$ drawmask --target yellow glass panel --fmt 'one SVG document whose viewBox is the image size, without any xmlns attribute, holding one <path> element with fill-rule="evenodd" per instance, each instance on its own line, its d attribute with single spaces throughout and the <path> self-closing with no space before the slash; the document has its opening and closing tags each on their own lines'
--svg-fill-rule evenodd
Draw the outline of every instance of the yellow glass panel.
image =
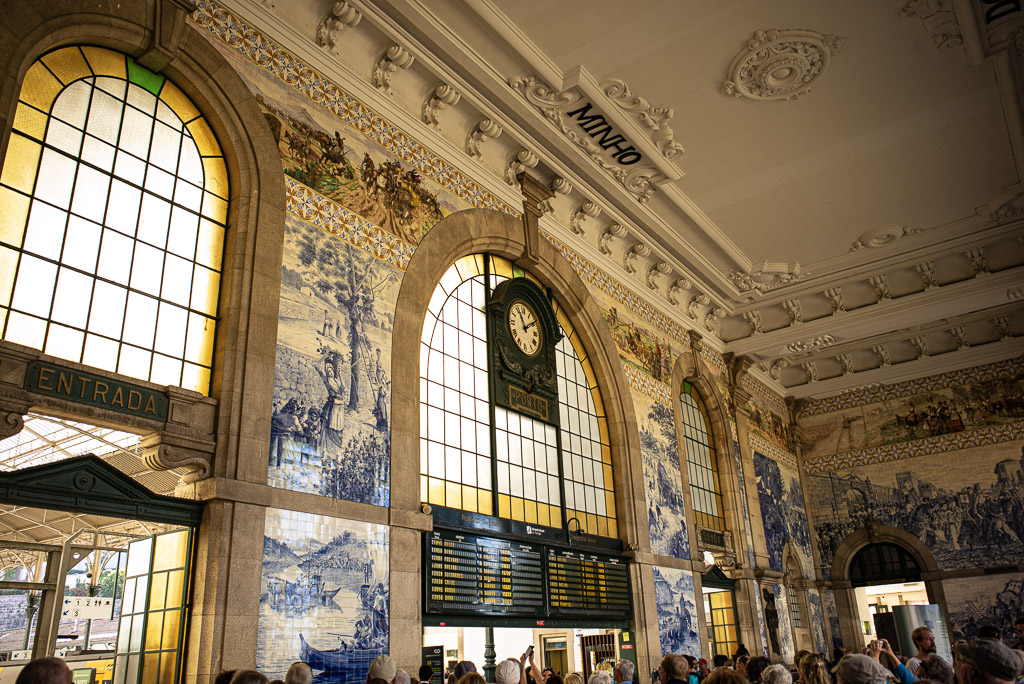
<svg viewBox="0 0 1024 684">
<path fill-rule="evenodd" d="M 227 202 L 208 192 L 204 192 L 202 211 L 202 215 L 212 219 L 221 223 L 225 223 L 227 218 Z"/>
<path fill-rule="evenodd" d="M 472 512 L 477 512 L 477 490 L 473 487 L 462 485 L 462 509 Z"/>
<path fill-rule="evenodd" d="M 611 464 L 611 451 L 610 447 L 606 444 L 602 444 L 601 450 L 601 454 L 602 462 L 607 464 Z M 604 421 L 599 420 L 599 425 Z"/>
<path fill-rule="evenodd" d="M 157 571 L 183 567 L 186 563 L 188 552 L 188 530 L 180 530 L 156 537 L 156 546 L 153 566 L 153 570 Z"/>
<path fill-rule="evenodd" d="M 166 607 L 172 607 L 179 606 L 183 603 L 184 597 L 184 585 L 185 569 L 168 571 L 167 576 L 167 596 Z"/>
<path fill-rule="evenodd" d="M 548 526 L 550 525 L 550 509 L 548 505 L 544 504 L 538 504 L 537 509 L 537 520 L 538 524 Z"/>
<path fill-rule="evenodd" d="M 66 85 L 73 81 L 92 75 L 88 65 L 81 52 L 75 47 L 70 47 L 52 52 L 41 58 L 44 63 L 56 75 L 58 79 Z"/>
<path fill-rule="evenodd" d="M 160 653 L 153 653 L 145 655 L 142 667 L 141 678 L 140 680 L 141 684 L 158 684 L 159 666 Z"/>
<path fill-rule="evenodd" d="M 196 143 L 198 149 L 201 156 L 219 156 L 221 151 L 214 135 L 205 119 L 199 118 L 194 120 L 186 126 Z"/>
<path fill-rule="evenodd" d="M 607 522 L 607 518 L 603 517 L 599 517 L 597 523 L 597 534 L 601 536 L 607 536 L 607 529 L 608 527 Z"/>
<path fill-rule="evenodd" d="M 434 478 L 429 478 L 429 503 L 436 505 L 445 505 L 445 485 L 444 481 Z"/>
<path fill-rule="evenodd" d="M 0 183 L 28 194 L 32 193 L 33 186 L 40 157 L 41 145 L 17 133 L 11 133 L 7 154 L 0 179 Z"/>
<path fill-rule="evenodd" d="M 46 126 L 49 117 L 45 114 L 20 102 L 15 113 L 14 124 L 14 129 L 37 139 L 42 140 L 45 134 Z"/>
<path fill-rule="evenodd" d="M 556 309 L 556 318 L 566 336 L 571 338 L 572 333 L 574 329 L 567 316 L 561 308 Z"/>
<path fill-rule="evenodd" d="M 222 157 L 204 157 L 202 160 L 205 176 L 204 188 L 224 199 L 228 197 L 228 177 L 225 164 Z"/>
<path fill-rule="evenodd" d="M 477 254 L 464 256 L 455 262 L 455 266 L 462 280 L 468 280 L 475 276 L 483 274 L 483 255 Z"/>
<path fill-rule="evenodd" d="M 446 505 L 453 508 L 462 509 L 462 494 L 461 485 L 453 482 L 445 482 L 446 488 L 445 486 Z"/>
<path fill-rule="evenodd" d="M 166 652 L 161 654 L 159 673 L 159 681 L 164 682 L 170 682 L 174 681 L 175 663 L 177 654 L 173 652 Z M 168 639 L 168 633 L 165 628 L 164 639 Z M 175 635 L 174 643 L 177 644 L 176 633 Z"/>
<path fill-rule="evenodd" d="M 600 431 L 600 440 L 602 444 L 610 444 L 607 422 L 605 419 L 599 419 L 598 423 Z"/>
<path fill-rule="evenodd" d="M 149 611 L 160 610 L 165 609 L 165 600 L 167 585 L 167 572 L 160 572 L 152 575 L 150 588 L 148 608 Z"/>
<path fill-rule="evenodd" d="M 178 643 L 180 620 L 180 610 L 170 610 L 165 613 L 163 628 L 162 648 L 169 649 L 177 648 Z M 169 654 L 165 654 L 165 658 L 173 662 Z M 161 681 L 173 681 L 170 679 L 161 679 Z"/>
<path fill-rule="evenodd" d="M 525 501 L 525 522 L 534 524 L 538 523 L 538 515 L 536 502 L 530 501 Z"/>
<path fill-rule="evenodd" d="M 588 533 L 592 534 L 596 534 L 597 526 L 597 515 L 588 513 L 586 516 L 586 529 Z"/>
<path fill-rule="evenodd" d="M 207 366 L 211 364 L 215 327 L 215 323 L 212 319 L 190 312 L 186 339 L 185 360 Z"/>
<path fill-rule="evenodd" d="M 196 261 L 203 265 L 216 270 L 220 269 L 222 260 L 224 227 L 203 218 L 200 222 L 196 253 Z"/>
<path fill-rule="evenodd" d="M 21 246 L 27 220 L 30 199 L 26 196 L 4 187 L 0 187 L 0 242 L 17 247 Z M 13 272 L 0 271 L 6 277 L 13 279 Z M 7 303 L 4 299 L 1 303 Z"/>
<path fill-rule="evenodd" d="M 481 490 L 478 499 L 478 512 L 485 515 L 493 515 L 493 494 L 489 491 Z"/>
<path fill-rule="evenodd" d="M 604 417 L 605 413 L 603 404 L 603 400 L 600 392 L 596 388 L 591 390 L 591 394 L 594 402 L 595 408 L 595 414 L 599 417 Z"/>
<path fill-rule="evenodd" d="M 211 315 L 215 315 L 217 310 L 217 300 L 219 293 L 219 284 L 220 276 L 217 272 L 200 267 L 195 267 L 193 275 L 193 282 L 191 307 L 199 311 Z"/>
<path fill-rule="evenodd" d="M 429 502 L 428 491 L 428 484 L 426 475 L 421 475 L 420 482 L 420 502 Z"/>
<path fill-rule="evenodd" d="M 617 529 L 617 521 L 614 519 L 608 519 L 608 536 L 614 538 L 618 536 Z"/>
<path fill-rule="evenodd" d="M 494 275 L 509 278 L 513 277 L 512 263 L 507 260 L 497 257 L 492 257 L 492 270 Z"/>
<path fill-rule="evenodd" d="M 179 88 L 169 81 L 165 81 L 164 85 L 160 93 L 159 98 L 169 106 L 185 123 L 197 117 L 200 113 L 192 102 Z"/>
<path fill-rule="evenodd" d="M 162 611 L 147 613 L 146 627 L 146 631 L 144 643 L 144 647 L 147 651 L 159 649 L 162 638 L 162 632 L 164 612 Z"/>
<path fill-rule="evenodd" d="M 514 520 L 523 521 L 525 513 L 524 508 L 524 500 L 518 497 L 513 497 L 511 500 L 511 510 L 510 517 Z"/>
<path fill-rule="evenodd" d="M 210 377 L 210 369 L 187 363 L 183 365 L 182 388 L 199 392 L 205 395 L 209 393 Z"/>
<path fill-rule="evenodd" d="M 92 47 L 81 47 L 82 51 L 85 55 L 93 71 L 99 76 L 110 76 L 122 79 L 127 79 L 126 73 L 125 60 L 123 55 L 102 48 Z"/>
<path fill-rule="evenodd" d="M 604 481 L 604 486 L 610 488 L 613 483 L 613 478 L 612 469 L 610 464 L 602 464 L 602 469 Z M 613 504 L 613 500 L 609 499 L 611 500 Z M 610 491 L 608 494 L 610 495 Z"/>
<path fill-rule="evenodd" d="M 511 505 L 510 496 L 503 494 L 498 494 L 498 517 L 508 518 L 511 514 Z"/>
<path fill-rule="evenodd" d="M 24 79 L 19 99 L 43 111 L 48 113 L 57 95 L 63 87 L 60 81 L 53 76 L 41 62 L 36 62 L 28 70 Z"/>
</svg>

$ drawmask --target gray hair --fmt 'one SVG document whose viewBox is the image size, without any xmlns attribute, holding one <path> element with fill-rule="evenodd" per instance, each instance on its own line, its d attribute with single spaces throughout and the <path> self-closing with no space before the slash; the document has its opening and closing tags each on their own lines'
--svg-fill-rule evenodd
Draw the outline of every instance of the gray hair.
<svg viewBox="0 0 1024 684">
<path fill-rule="evenodd" d="M 313 676 L 312 669 L 307 663 L 299 661 L 292 664 L 289 668 L 285 677 L 285 684 L 312 684 Z"/>
<path fill-rule="evenodd" d="M 763 669 L 761 681 L 765 684 L 793 684 L 792 676 L 788 669 L 783 664 L 775 664 Z"/>
<path fill-rule="evenodd" d="M 411 684 L 411 679 L 410 675 L 405 671 L 400 669 L 396 671 L 396 673 L 392 684 Z"/>
<path fill-rule="evenodd" d="M 635 668 L 634 664 L 630 661 L 626 660 L 620 660 L 615 664 L 613 672 L 615 680 L 621 682 L 632 682 L 634 674 Z"/>
<path fill-rule="evenodd" d="M 956 674 L 950 663 L 940 656 L 933 653 L 920 663 L 919 670 L 919 679 L 924 678 L 930 679 L 941 684 L 954 684 L 956 681 Z"/>
<path fill-rule="evenodd" d="M 608 672 L 604 671 L 595 671 L 590 677 L 587 682 L 587 684 L 613 684 L 612 679 Z"/>
</svg>

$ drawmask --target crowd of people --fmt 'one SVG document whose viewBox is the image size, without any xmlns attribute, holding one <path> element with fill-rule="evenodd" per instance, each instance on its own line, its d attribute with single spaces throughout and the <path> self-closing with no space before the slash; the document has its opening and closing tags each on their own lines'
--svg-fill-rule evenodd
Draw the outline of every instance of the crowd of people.
<svg viewBox="0 0 1024 684">
<path fill-rule="evenodd" d="M 1003 643 L 995 626 L 982 627 L 973 641 L 955 643 L 952 663 L 936 653 L 935 634 L 926 625 L 913 629 L 911 640 L 918 651 L 908 658 L 897 655 L 886 639 L 874 640 L 857 654 L 837 647 L 830 662 L 823 653 L 797 652 L 793 666 L 771 662 L 764 656 L 752 657 L 742 643 L 732 657 L 720 654 L 713 657 L 713 668 L 709 669 L 706 662 L 689 655 L 664 654 L 658 669 L 651 674 L 651 684 L 890 684 L 1024 684 L 1024 619 L 1022 615 L 1014 624 L 1019 638 L 1013 648 Z M 599 668 L 586 679 L 578 672 L 567 673 L 564 677 L 550 668 L 538 669 L 534 659 L 534 647 L 530 646 L 519 658 L 509 658 L 495 665 L 493 684 L 646 684 L 635 680 L 635 665 L 629 660 L 619 660 L 609 669 Z M 427 664 L 420 666 L 417 678 L 399 668 L 389 655 L 380 655 L 368 667 L 366 684 L 428 684 L 441 679 L 447 684 L 489 684 L 472 661 L 460 661 L 442 676 Z M 255 670 L 234 670 L 222 672 L 214 679 L 214 684 L 313 684 L 313 672 L 309 664 L 297 661 L 289 669 L 284 679 L 272 680 Z M 15 684 L 71 684 L 72 670 L 59 658 L 42 658 L 29 662 L 18 677 Z"/>
</svg>

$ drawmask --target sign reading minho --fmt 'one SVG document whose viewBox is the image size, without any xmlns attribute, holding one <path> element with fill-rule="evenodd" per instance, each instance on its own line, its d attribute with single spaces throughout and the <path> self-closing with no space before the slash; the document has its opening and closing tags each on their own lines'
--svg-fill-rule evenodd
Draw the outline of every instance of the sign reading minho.
<svg viewBox="0 0 1024 684">
<path fill-rule="evenodd" d="M 25 389 L 67 400 L 121 412 L 152 420 L 166 421 L 168 412 L 168 399 L 166 395 L 143 387 L 40 361 L 29 363 L 24 382 Z"/>
</svg>

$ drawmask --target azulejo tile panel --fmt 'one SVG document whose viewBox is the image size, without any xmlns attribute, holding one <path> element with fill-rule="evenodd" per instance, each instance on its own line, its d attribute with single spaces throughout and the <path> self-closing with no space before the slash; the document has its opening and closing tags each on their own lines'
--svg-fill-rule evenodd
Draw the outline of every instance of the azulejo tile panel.
<svg viewBox="0 0 1024 684">
<path fill-rule="evenodd" d="M 292 662 L 303 660 L 313 665 L 317 682 L 336 684 L 364 683 L 370 662 L 378 655 L 389 652 L 389 531 L 387 526 L 351 521 L 313 514 L 269 508 L 266 513 L 258 627 L 256 668 L 270 677 L 283 678 Z"/>
<path fill-rule="evenodd" d="M 650 375 L 638 370 L 631 365 L 623 363 L 622 366 L 625 377 L 631 388 L 646 395 L 667 406 L 671 407 L 672 403 L 670 388 L 666 385 L 654 379 Z"/>
<path fill-rule="evenodd" d="M 801 572 L 810 579 L 814 575 L 809 532 L 802 489 L 797 471 L 783 466 L 756 451 L 753 456 L 755 475 L 757 482 L 759 500 L 770 567 L 774 570 L 784 572 L 783 555 L 787 541 L 791 541 L 797 554 Z"/>
<path fill-rule="evenodd" d="M 649 531 L 652 553 L 683 559 L 689 559 L 689 543 L 685 519 L 685 508 L 677 439 L 674 426 L 673 413 L 669 405 L 653 400 L 646 395 L 633 392 L 632 396 L 639 423 L 639 435 L 649 521 Z"/>
<path fill-rule="evenodd" d="M 821 598 L 828 621 L 832 639 L 832 648 L 842 648 L 843 643 L 840 630 L 837 607 L 832 589 L 825 589 L 821 591 Z"/>
<path fill-rule="evenodd" d="M 796 457 L 790 453 L 780 448 L 775 444 L 765 439 L 759 434 L 755 432 L 749 432 L 749 442 L 751 449 L 771 458 L 776 461 L 792 469 L 797 470 L 798 466 Z"/>
<path fill-rule="evenodd" d="M 982 625 L 993 625 L 1000 629 L 1004 642 L 1012 645 L 1019 637 L 1012 625 L 1024 612 L 1024 573 L 1008 573 L 996 575 L 945 580 L 943 586 L 951 624 L 952 635 L 956 639 L 973 640 Z"/>
<path fill-rule="evenodd" d="M 830 651 L 826 637 L 825 626 L 821 600 L 817 589 L 812 588 L 808 590 L 808 603 L 810 610 L 811 629 L 814 640 L 816 652 L 828 653 Z"/>
<path fill-rule="evenodd" d="M 697 618 L 693 574 L 686 570 L 654 566 L 653 569 L 660 642 L 662 654 L 687 654 L 701 657 L 701 642 Z"/>
<path fill-rule="evenodd" d="M 741 386 L 746 388 L 770 406 L 775 411 L 784 415 L 788 415 L 788 410 L 784 398 L 762 382 L 748 373 L 743 375 L 740 382 Z"/>
</svg>

